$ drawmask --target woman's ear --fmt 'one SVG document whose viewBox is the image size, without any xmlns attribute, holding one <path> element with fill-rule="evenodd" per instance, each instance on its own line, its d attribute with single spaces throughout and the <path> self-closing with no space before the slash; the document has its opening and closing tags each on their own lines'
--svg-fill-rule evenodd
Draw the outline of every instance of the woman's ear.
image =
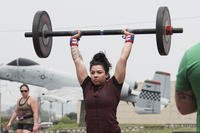
<svg viewBox="0 0 200 133">
<path fill-rule="evenodd" d="M 106 79 L 107 81 L 110 77 L 110 74 L 108 73 L 106 73 Z"/>
</svg>

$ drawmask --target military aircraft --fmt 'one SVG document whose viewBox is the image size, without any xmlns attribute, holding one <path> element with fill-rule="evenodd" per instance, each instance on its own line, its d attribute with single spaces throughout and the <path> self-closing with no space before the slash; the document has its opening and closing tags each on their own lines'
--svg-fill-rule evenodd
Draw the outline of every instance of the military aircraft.
<svg viewBox="0 0 200 133">
<path fill-rule="evenodd" d="M 82 90 L 79 84 L 77 79 L 71 75 L 67 74 L 68 73 L 59 72 L 45 68 L 36 62 L 29 59 L 23 58 L 18 58 L 6 64 L 1 64 L 0 69 L 0 79 L 12 81 L 34 85 L 45 88 L 49 90 L 47 95 L 52 95 L 60 97 L 64 97 L 67 101 L 79 100 L 83 100 Z M 131 102 L 135 108 L 136 113 L 141 114 L 159 114 L 163 108 L 169 104 L 170 100 L 170 73 L 160 71 L 156 71 L 152 80 L 145 80 L 140 91 L 136 90 L 138 86 L 135 81 L 128 82 L 126 79 L 123 85 L 121 93 L 121 100 Z"/>
</svg>

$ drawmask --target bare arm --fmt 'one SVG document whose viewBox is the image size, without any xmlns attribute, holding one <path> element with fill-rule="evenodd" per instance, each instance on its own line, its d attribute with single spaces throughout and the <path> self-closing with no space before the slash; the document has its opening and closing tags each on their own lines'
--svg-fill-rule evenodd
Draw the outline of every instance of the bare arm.
<svg viewBox="0 0 200 133">
<path fill-rule="evenodd" d="M 196 112 L 197 108 L 196 101 L 195 102 L 195 97 L 192 91 L 176 91 L 175 96 L 176 105 L 180 113 L 184 115 Z"/>
<path fill-rule="evenodd" d="M 37 101 L 35 99 L 31 98 L 30 99 L 30 104 L 33 112 L 34 124 L 38 124 L 38 117 L 39 115 L 38 114 L 39 110 Z"/>
<path fill-rule="evenodd" d="M 116 79 L 120 84 L 124 82 L 125 78 L 126 70 L 126 66 L 128 58 L 130 54 L 132 48 L 132 44 L 134 43 L 131 42 L 125 42 L 124 47 L 122 49 L 120 57 L 116 65 L 115 71 L 114 75 Z M 126 31 L 124 31 L 125 35 L 132 34 Z"/>
<path fill-rule="evenodd" d="M 30 104 L 33 112 L 33 116 L 34 122 L 33 132 L 37 132 L 39 124 L 38 126 L 38 117 L 39 115 L 38 114 L 39 110 L 37 101 L 35 100 L 36 99 L 30 98 Z"/>
<path fill-rule="evenodd" d="M 71 47 L 71 54 L 76 68 L 76 72 L 79 83 L 82 84 L 86 77 L 88 76 L 86 67 L 83 61 L 83 59 L 80 52 L 78 48 L 78 46 L 74 45 L 72 46 Z M 79 33 L 72 37 L 76 38 L 80 38 L 80 32 L 77 32 Z"/>
<path fill-rule="evenodd" d="M 7 125 L 7 129 L 9 130 L 14 120 L 16 119 L 18 110 L 18 101 L 15 109 L 15 110 L 12 115 Z"/>
</svg>

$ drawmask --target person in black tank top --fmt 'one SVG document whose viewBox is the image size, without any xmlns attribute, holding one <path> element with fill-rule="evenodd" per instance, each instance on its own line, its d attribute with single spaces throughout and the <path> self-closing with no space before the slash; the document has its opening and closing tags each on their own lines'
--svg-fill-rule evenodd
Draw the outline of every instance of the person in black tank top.
<svg viewBox="0 0 200 133">
<path fill-rule="evenodd" d="M 70 43 L 71 49 L 71 53 L 76 69 L 77 77 L 80 84 L 83 90 L 84 101 L 85 105 L 86 113 L 85 119 L 86 123 L 86 127 L 87 133 L 122 133 L 120 128 L 116 117 L 117 107 L 120 100 L 120 95 L 122 86 L 124 82 L 126 73 L 126 66 L 129 55 L 131 51 L 134 40 L 134 34 L 130 33 L 126 30 L 124 30 L 124 37 L 125 41 L 124 46 L 122 49 L 120 57 L 116 65 L 114 74 L 111 78 L 109 72 L 111 65 L 104 53 L 102 52 L 96 53 L 90 63 L 90 77 L 87 73 L 86 67 L 83 61 L 82 57 L 78 48 L 78 41 L 81 37 L 81 33 L 79 30 L 77 35 L 71 36 Z"/>
<path fill-rule="evenodd" d="M 16 108 L 11 117 L 7 125 L 7 129 L 9 130 L 10 129 L 12 124 L 14 120 L 17 120 L 17 126 L 16 133 L 24 133 L 22 132 L 31 133 L 31 132 L 36 133 L 38 130 L 38 106 L 37 102 L 33 98 L 29 96 L 29 89 L 28 85 L 24 84 L 23 83 L 20 87 L 20 90 L 22 97 L 18 100 Z"/>
</svg>

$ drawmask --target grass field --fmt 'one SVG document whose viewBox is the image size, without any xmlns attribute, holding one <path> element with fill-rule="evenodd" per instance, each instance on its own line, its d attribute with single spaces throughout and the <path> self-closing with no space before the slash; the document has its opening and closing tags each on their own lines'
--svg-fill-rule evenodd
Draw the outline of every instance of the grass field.
<svg viewBox="0 0 200 133">
<path fill-rule="evenodd" d="M 177 128 L 165 128 L 165 126 L 163 125 L 152 125 L 154 124 L 150 125 L 151 124 L 144 125 L 128 124 L 121 124 L 120 126 L 122 130 L 122 133 L 166 133 L 179 132 L 183 131 L 181 132 L 195 132 L 196 128 L 195 127 L 189 128 L 190 127 L 184 128 L 185 127 Z M 65 129 L 79 129 L 80 127 L 76 124 L 60 124 L 56 125 L 55 124 L 52 128 L 51 126 L 51 130 L 52 130 L 56 131 L 54 130 Z M 138 128 L 135 128 L 136 126 Z M 140 131 L 137 130 L 139 130 L 140 128 Z M 137 129 L 135 130 L 133 129 Z"/>
<path fill-rule="evenodd" d="M 166 128 L 166 126 L 165 125 L 151 124 L 120 124 L 120 126 L 122 133 L 171 133 L 175 132 L 184 133 L 194 133 L 196 129 L 195 127 L 182 127 Z M 68 133 L 76 131 L 81 131 L 79 130 L 85 131 L 85 127 L 79 127 L 79 125 L 75 123 L 68 124 L 60 123 L 55 125 L 54 125 L 47 129 L 41 130 L 40 129 L 39 133 L 44 133 L 48 132 L 51 133 L 58 132 L 62 132 L 64 131 Z M 14 133 L 15 131 L 11 130 L 13 131 L 9 131 L 9 133 Z"/>
</svg>

